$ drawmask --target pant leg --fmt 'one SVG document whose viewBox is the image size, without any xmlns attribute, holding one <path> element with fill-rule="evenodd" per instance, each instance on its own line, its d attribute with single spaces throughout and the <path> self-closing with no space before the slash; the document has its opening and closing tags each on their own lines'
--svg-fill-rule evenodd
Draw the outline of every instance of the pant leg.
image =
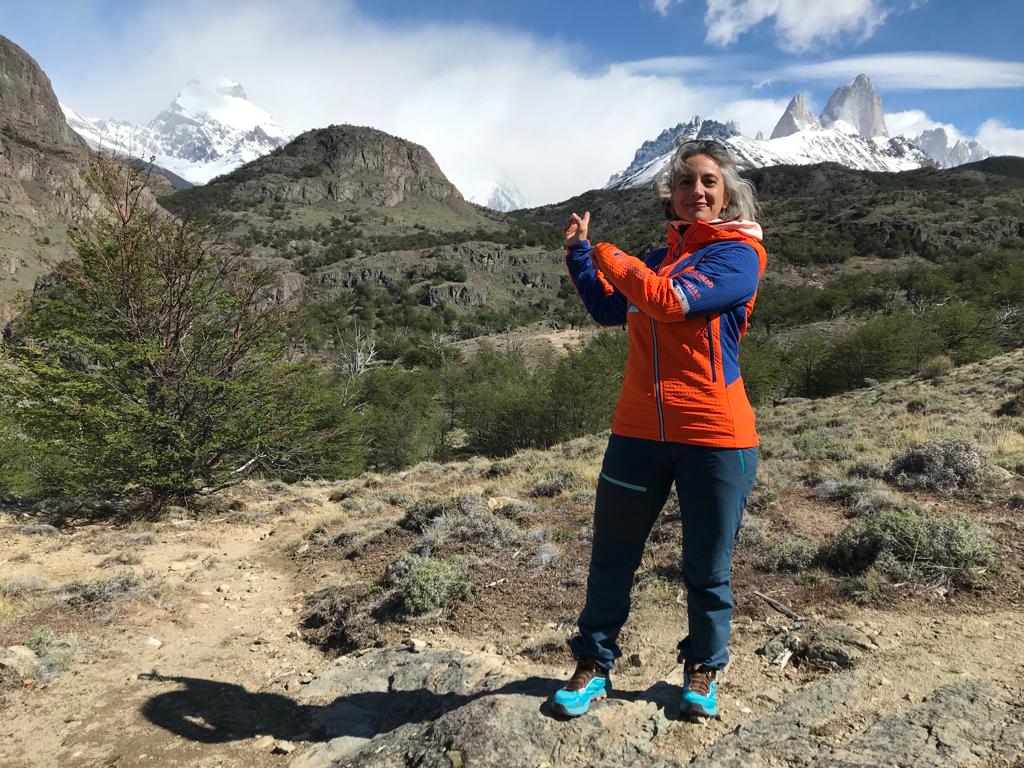
<svg viewBox="0 0 1024 768">
<path fill-rule="evenodd" d="M 598 484 L 594 520 L 594 531 L 585 605 L 579 619 L 579 633 L 568 642 L 575 657 L 590 659 L 606 670 L 622 654 L 616 640 L 628 616 L 634 573 L 639 565 L 647 538 L 666 500 L 674 478 L 672 460 L 666 443 L 612 435 L 606 451 Z"/>
<path fill-rule="evenodd" d="M 713 669 L 722 669 L 728 662 L 727 644 L 730 638 L 734 603 L 731 588 L 731 568 L 735 539 L 739 530 L 747 497 L 753 487 L 758 457 L 757 449 L 718 449 L 687 445 L 683 447 L 676 474 L 683 529 L 683 573 L 687 594 L 688 634 L 678 645 L 680 661 L 702 664 Z"/>
</svg>

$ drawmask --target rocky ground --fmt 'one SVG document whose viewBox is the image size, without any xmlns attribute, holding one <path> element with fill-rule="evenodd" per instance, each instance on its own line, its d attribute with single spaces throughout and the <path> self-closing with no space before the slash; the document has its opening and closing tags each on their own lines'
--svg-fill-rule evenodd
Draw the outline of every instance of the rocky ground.
<svg viewBox="0 0 1024 768">
<path fill-rule="evenodd" d="M 722 718 L 695 723 L 678 716 L 681 674 L 673 651 L 686 623 L 678 569 L 679 507 L 671 502 L 654 531 L 635 583 L 633 612 L 622 639 L 625 654 L 613 676 L 613 694 L 581 719 L 567 721 L 551 714 L 545 701 L 572 669 L 565 647 L 583 596 L 593 492 L 603 439 L 600 435 L 498 461 L 476 459 L 333 483 L 247 483 L 201 513 L 177 509 L 160 522 L 95 522 L 5 500 L 0 518 L 0 767 L 212 766 L 532 766 L 648 764 L 658 766 L 1024 766 L 1024 599 L 1020 416 L 1003 382 L 1022 378 L 1024 354 L 956 370 L 944 380 L 889 383 L 831 401 L 791 403 L 761 412 L 765 455 L 736 554 L 733 658 L 721 681 Z M 944 460 L 928 488 L 925 475 L 894 474 L 904 447 L 952 434 L 979 448 L 920 455 Z M 891 538 L 869 567 L 853 568 L 835 545 L 864 544 L 866 535 Z M 788 617 L 761 595 L 800 615 Z"/>
</svg>

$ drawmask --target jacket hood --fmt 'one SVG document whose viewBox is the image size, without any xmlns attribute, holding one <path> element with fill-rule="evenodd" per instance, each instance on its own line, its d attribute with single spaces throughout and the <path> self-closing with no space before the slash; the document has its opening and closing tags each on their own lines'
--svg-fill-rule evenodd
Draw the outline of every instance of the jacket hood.
<svg viewBox="0 0 1024 768">
<path fill-rule="evenodd" d="M 724 220 L 718 219 L 707 222 L 688 222 L 677 219 L 667 222 L 666 227 L 668 231 L 670 246 L 678 238 L 688 234 L 700 241 L 731 240 L 753 239 L 759 242 L 764 238 L 761 226 L 756 222 L 748 220 L 736 219 Z M 692 233 L 690 228 L 696 228 Z"/>
</svg>

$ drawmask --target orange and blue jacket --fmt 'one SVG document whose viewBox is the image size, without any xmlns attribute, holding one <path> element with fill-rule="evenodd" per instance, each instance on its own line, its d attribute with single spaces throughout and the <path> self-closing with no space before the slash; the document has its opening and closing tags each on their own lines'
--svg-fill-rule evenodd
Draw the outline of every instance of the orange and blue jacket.
<svg viewBox="0 0 1024 768">
<path fill-rule="evenodd" d="M 739 341 L 745 333 L 767 259 L 757 223 L 736 220 L 708 222 L 668 222 L 668 246 L 655 250 L 641 261 L 609 243 L 593 245 L 584 240 L 567 250 L 566 261 L 572 279 L 591 316 L 601 325 L 628 325 L 629 347 L 625 375 L 612 424 L 612 433 L 624 436 L 724 448 L 750 448 L 759 444 L 754 415 L 743 386 L 738 359 Z"/>
</svg>

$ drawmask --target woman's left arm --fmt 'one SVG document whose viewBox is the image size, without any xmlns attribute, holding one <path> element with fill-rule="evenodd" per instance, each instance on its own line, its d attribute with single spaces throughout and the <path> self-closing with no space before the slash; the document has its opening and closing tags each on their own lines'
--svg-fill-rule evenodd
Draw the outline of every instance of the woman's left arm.
<svg viewBox="0 0 1024 768">
<path fill-rule="evenodd" d="M 758 254 L 750 245 L 736 241 L 727 241 L 709 245 L 695 269 L 674 275 L 660 276 L 640 260 L 607 243 L 599 243 L 592 252 L 592 258 L 609 280 L 642 312 L 658 321 L 667 322 L 681 321 L 690 317 L 713 314 L 744 304 L 756 293 L 761 268 Z"/>
</svg>

